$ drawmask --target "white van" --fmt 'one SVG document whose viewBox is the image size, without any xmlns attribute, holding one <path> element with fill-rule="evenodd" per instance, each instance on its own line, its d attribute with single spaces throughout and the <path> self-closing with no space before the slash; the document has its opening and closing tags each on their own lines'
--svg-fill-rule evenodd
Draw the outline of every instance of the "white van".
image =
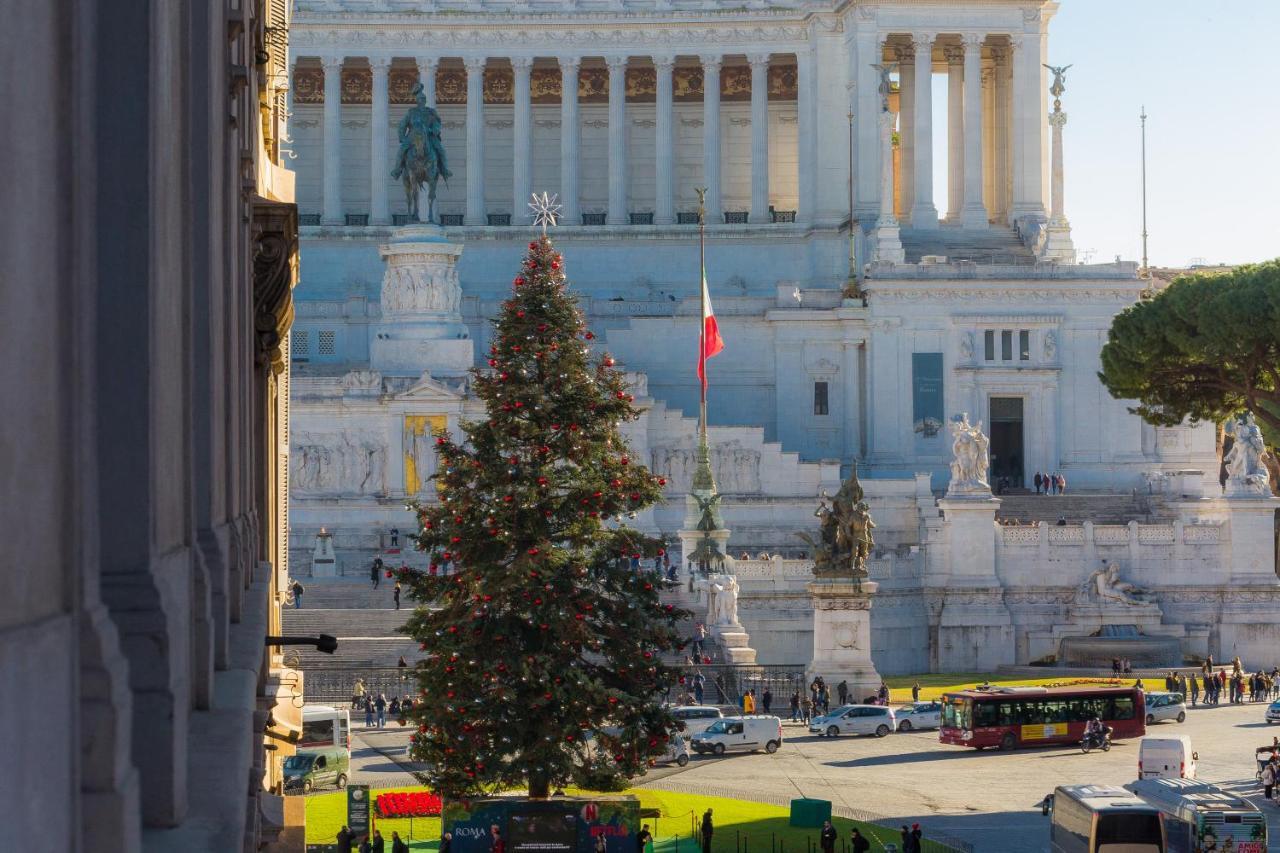
<svg viewBox="0 0 1280 853">
<path fill-rule="evenodd" d="M 1195 779 L 1198 754 L 1192 750 L 1190 737 L 1186 735 L 1165 737 L 1144 737 L 1140 743 L 1138 770 L 1138 779 L 1167 778 Z"/>
<path fill-rule="evenodd" d="M 350 750 L 350 722 L 348 710 L 326 705 L 304 705 L 302 709 L 302 732 L 297 748 L 338 747 Z"/>
<path fill-rule="evenodd" d="M 723 715 L 719 707 L 704 705 L 692 705 L 688 706 L 676 706 L 669 709 L 672 718 L 677 721 L 682 732 L 688 736 L 699 734 L 704 731 L 715 722 L 721 719 Z"/>
<path fill-rule="evenodd" d="M 753 752 L 762 749 L 772 754 L 781 746 L 783 738 L 781 719 L 775 716 L 749 715 L 725 717 L 715 722 L 703 732 L 693 737 L 690 744 L 694 751 L 700 754 L 708 752 L 720 755 L 730 751 L 746 751 Z"/>
</svg>

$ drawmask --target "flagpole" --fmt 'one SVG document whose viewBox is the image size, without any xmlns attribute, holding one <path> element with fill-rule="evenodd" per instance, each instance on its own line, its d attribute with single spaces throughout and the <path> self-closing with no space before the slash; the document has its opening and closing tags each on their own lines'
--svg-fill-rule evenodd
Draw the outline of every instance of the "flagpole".
<svg viewBox="0 0 1280 853">
<path fill-rule="evenodd" d="M 1147 117 L 1145 110 L 1145 105 L 1143 105 L 1140 113 L 1141 131 L 1141 179 L 1142 201 L 1142 277 L 1147 279 L 1150 275 L 1148 265 L 1147 196 L 1145 126 Z"/>
<path fill-rule="evenodd" d="M 699 234 L 699 285 L 700 303 L 699 326 L 699 362 L 702 368 L 704 378 L 700 383 L 700 405 L 699 428 L 701 441 L 705 444 L 707 425 L 707 409 L 705 371 L 706 336 L 706 289 L 704 285 L 705 269 L 705 200 L 706 188 L 695 188 L 698 198 Z"/>
</svg>

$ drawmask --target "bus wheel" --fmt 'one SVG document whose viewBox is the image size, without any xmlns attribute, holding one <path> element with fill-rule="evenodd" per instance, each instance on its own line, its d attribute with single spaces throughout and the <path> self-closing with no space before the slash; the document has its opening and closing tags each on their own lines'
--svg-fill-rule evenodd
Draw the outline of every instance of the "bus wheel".
<svg viewBox="0 0 1280 853">
<path fill-rule="evenodd" d="M 1016 747 L 1016 738 L 1012 732 L 1008 732 L 1002 737 L 1000 744 L 1000 749 L 1003 751 L 1013 751 Z"/>
</svg>

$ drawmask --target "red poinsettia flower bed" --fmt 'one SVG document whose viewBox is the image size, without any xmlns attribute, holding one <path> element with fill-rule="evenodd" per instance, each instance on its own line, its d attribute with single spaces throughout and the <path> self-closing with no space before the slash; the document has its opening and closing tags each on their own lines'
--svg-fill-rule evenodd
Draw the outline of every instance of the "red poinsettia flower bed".
<svg viewBox="0 0 1280 853">
<path fill-rule="evenodd" d="M 442 801 L 437 794 L 425 791 L 417 792 L 392 792 L 380 794 L 376 797 L 376 806 L 380 816 L 386 818 L 395 818 L 437 816 L 441 815 Z"/>
</svg>

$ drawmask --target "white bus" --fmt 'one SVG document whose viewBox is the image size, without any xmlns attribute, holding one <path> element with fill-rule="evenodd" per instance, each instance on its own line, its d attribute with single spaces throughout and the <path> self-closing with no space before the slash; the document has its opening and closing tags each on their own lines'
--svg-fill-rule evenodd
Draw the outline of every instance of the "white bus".
<svg viewBox="0 0 1280 853">
<path fill-rule="evenodd" d="M 1165 853 L 1166 849 L 1159 809 L 1134 794 L 1119 787 L 1095 785 L 1059 786 L 1047 800 L 1046 809 L 1051 815 L 1050 834 L 1050 850 L 1054 853 Z"/>
<path fill-rule="evenodd" d="M 350 750 L 350 726 L 349 711 L 326 705 L 305 705 L 302 710 L 302 732 L 297 747 L 301 749 L 321 747 L 339 747 Z"/>
<path fill-rule="evenodd" d="M 1266 853 L 1268 848 L 1266 817 L 1257 807 L 1245 800 L 1210 784 L 1189 779 L 1163 778 L 1134 781 L 1124 787 L 1160 810 L 1165 833 L 1168 853 L 1206 853 L 1229 850 L 1235 853 Z"/>
</svg>

